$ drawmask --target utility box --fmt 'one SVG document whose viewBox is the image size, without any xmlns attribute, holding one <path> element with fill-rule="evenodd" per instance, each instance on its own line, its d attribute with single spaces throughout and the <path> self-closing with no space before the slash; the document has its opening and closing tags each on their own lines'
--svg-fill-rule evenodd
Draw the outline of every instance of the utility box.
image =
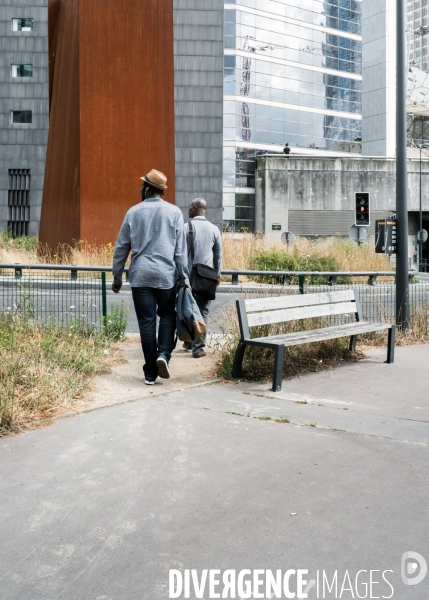
<svg viewBox="0 0 429 600">
<path fill-rule="evenodd" d="M 397 221 L 395 217 L 392 217 L 380 220 L 376 220 L 376 224 L 375 249 L 376 253 L 381 253 L 390 255 L 392 254 L 396 254 L 396 235 Z"/>
</svg>

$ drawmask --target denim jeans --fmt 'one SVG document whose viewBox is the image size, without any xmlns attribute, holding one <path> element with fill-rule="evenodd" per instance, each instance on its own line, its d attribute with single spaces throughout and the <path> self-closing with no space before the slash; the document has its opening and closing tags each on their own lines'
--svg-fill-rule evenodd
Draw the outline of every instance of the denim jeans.
<svg viewBox="0 0 429 600">
<path fill-rule="evenodd" d="M 141 341 L 145 362 L 143 369 L 146 379 L 154 381 L 158 375 L 156 363 L 157 358 L 162 357 L 169 363 L 175 344 L 176 318 L 175 304 L 176 300 L 176 286 L 170 289 L 160 289 L 148 287 L 132 287 L 132 292 L 134 304 L 140 331 Z M 160 319 L 158 329 L 158 341 L 156 335 L 156 313 Z"/>
<path fill-rule="evenodd" d="M 208 331 L 208 320 L 211 301 L 204 299 L 197 295 L 194 297 L 199 308 L 204 321 Z M 194 357 L 198 357 L 204 349 L 206 344 L 206 340 L 207 330 L 202 338 L 192 341 L 191 345 L 192 351 Z"/>
</svg>

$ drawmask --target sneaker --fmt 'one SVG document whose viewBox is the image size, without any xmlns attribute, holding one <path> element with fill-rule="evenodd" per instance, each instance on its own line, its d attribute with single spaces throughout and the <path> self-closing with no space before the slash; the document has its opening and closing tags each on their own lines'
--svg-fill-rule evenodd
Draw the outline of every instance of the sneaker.
<svg viewBox="0 0 429 600">
<path fill-rule="evenodd" d="M 170 373 L 166 359 L 162 357 L 159 357 L 156 362 L 159 377 L 165 379 L 169 379 L 170 377 Z"/>
<path fill-rule="evenodd" d="M 150 380 L 145 378 L 144 383 L 147 385 L 155 385 L 155 381 L 154 380 Z"/>
<path fill-rule="evenodd" d="M 197 355 L 193 355 L 194 358 L 200 358 L 206 356 L 206 352 L 205 351 L 201 351 L 201 353 Z"/>
</svg>

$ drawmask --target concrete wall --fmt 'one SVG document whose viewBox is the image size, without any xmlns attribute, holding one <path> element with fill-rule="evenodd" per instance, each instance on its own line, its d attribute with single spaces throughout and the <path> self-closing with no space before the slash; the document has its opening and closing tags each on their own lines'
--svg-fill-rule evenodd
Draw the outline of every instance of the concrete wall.
<svg viewBox="0 0 429 600">
<path fill-rule="evenodd" d="M 362 2 L 362 73 L 363 77 L 362 86 L 362 156 L 395 156 L 395 119 L 396 59 L 395 32 L 396 22 L 395 3 L 390 0 L 372 0 Z"/>
<path fill-rule="evenodd" d="M 355 158 L 310 158 L 298 157 L 280 158 L 262 157 L 258 159 L 256 179 L 256 229 L 273 238 L 279 238 L 283 232 L 288 231 L 298 235 L 348 235 L 349 227 L 354 224 L 354 214 L 355 192 L 360 191 L 370 192 L 371 227 L 369 233 L 373 236 L 375 229 L 375 220 L 392 215 L 396 207 L 395 191 L 396 179 L 396 165 L 395 160 Z M 417 233 L 418 221 L 420 182 L 418 160 L 409 160 L 408 165 L 408 183 L 409 233 L 412 238 Z M 429 215 L 429 160 L 424 160 L 422 166 L 422 199 L 423 211 Z M 281 230 L 272 229 L 273 224 L 280 224 Z"/>
<path fill-rule="evenodd" d="M 208 219 L 221 226 L 222 222 L 222 156 L 223 134 L 223 35 L 224 5 L 222 0 L 213 0 L 209 3 L 205 0 L 173 0 L 174 12 L 175 76 L 175 121 L 176 143 L 176 203 L 183 211 L 186 219 L 189 202 L 196 197 L 204 197 L 208 204 Z"/>
<path fill-rule="evenodd" d="M 0 0 L 0 32 L 2 43 L 0 54 L 0 73 L 2 84 L 0 88 L 0 229 L 6 229 L 8 218 L 8 203 L 9 169 L 30 169 L 31 173 L 29 235 L 37 234 L 40 219 L 47 139 L 48 123 L 48 13 L 47 8 L 48 0 L 18 0 L 13 4 L 8 0 Z M 11 78 L 11 64 L 33 64 L 33 78 Z M 30 124 L 11 124 L 11 110 L 32 110 L 34 121 Z M 32 32 L 12 32 L 12 18 L 34 18 L 34 28 Z"/>
</svg>

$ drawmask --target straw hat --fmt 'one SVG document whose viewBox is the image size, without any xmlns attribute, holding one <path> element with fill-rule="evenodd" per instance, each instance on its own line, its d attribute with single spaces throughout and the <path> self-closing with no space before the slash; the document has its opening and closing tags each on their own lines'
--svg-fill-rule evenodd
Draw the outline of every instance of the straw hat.
<svg viewBox="0 0 429 600">
<path fill-rule="evenodd" d="M 163 190 L 167 189 L 167 179 L 164 174 L 159 171 L 152 169 L 149 173 L 140 178 L 151 186 L 158 189 Z"/>
</svg>

